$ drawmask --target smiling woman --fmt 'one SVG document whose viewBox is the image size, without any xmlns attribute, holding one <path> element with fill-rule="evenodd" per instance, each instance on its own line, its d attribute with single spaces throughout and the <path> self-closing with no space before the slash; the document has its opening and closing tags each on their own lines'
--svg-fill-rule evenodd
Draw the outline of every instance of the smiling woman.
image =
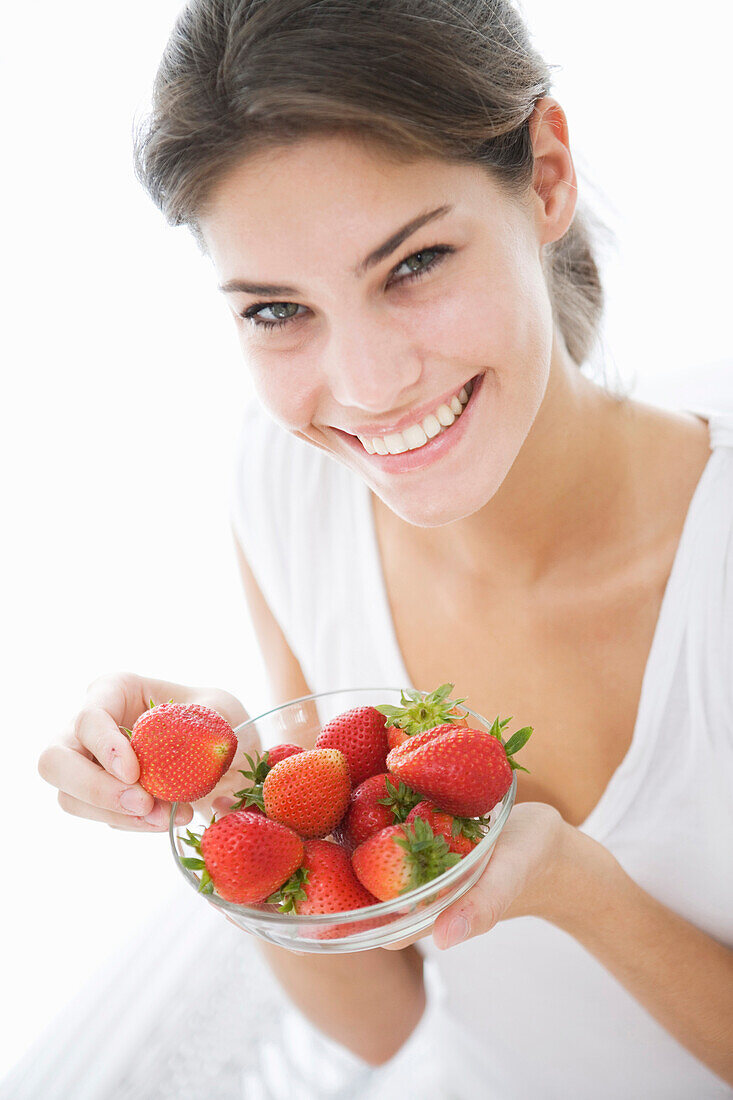
<svg viewBox="0 0 733 1100">
<path fill-rule="evenodd" d="M 171 225 L 187 224 L 205 252 L 209 249 L 201 231 L 201 217 L 214 185 L 232 166 L 263 151 L 291 146 L 309 135 L 344 133 L 362 137 L 399 164 L 424 156 L 484 167 L 507 196 L 521 202 L 532 182 L 534 162 L 529 122 L 539 98 L 549 95 L 552 69 L 532 46 L 520 16 L 511 2 L 485 4 L 424 2 L 400 3 L 189 3 L 182 12 L 161 61 L 154 88 L 153 111 L 137 128 L 134 157 L 138 176 Z M 604 300 L 589 229 L 605 230 L 579 202 L 570 225 L 542 253 L 554 314 L 571 357 L 578 366 L 587 359 L 597 332 Z M 418 216 L 372 252 L 357 268 L 360 275 L 386 258 L 422 225 L 445 211 L 441 210 Z M 247 285 L 247 279 L 232 279 L 223 288 L 255 294 L 291 294 L 291 286 Z M 562 130 L 565 121 L 558 116 L 552 123 Z M 215 79 L 198 79 L 198 73 L 215 74 Z"/>
<path fill-rule="evenodd" d="M 379 682 L 428 689 L 450 680 L 481 714 L 509 713 L 535 728 L 507 826 L 478 884 L 439 916 L 428 944 L 341 958 L 304 958 L 267 944 L 264 956 L 292 1000 L 329 1036 L 374 1065 L 389 1061 L 416 1028 L 425 1004 L 424 954 L 441 974 L 447 1009 L 436 1044 L 440 1097 L 724 1096 L 733 1080 L 733 891 L 720 838 L 733 832 L 730 617 L 733 612 L 733 421 L 713 412 L 666 412 L 622 398 L 590 379 L 585 368 L 598 339 L 603 297 L 587 213 L 580 207 L 566 114 L 550 93 L 551 67 L 536 52 L 516 6 L 506 0 L 190 0 L 177 21 L 156 76 L 151 113 L 135 129 L 135 172 L 171 225 L 187 225 L 217 273 L 259 400 L 245 413 L 231 510 L 248 602 L 279 699 Z M 44 754 L 40 768 L 69 812 L 126 827 L 113 762 L 131 785 L 138 776 L 115 724 L 133 722 L 150 683 L 129 674 L 94 686 L 69 742 Z M 152 682 L 167 697 L 188 700 L 193 689 Z M 716 759 L 699 798 L 701 760 Z"/>
</svg>

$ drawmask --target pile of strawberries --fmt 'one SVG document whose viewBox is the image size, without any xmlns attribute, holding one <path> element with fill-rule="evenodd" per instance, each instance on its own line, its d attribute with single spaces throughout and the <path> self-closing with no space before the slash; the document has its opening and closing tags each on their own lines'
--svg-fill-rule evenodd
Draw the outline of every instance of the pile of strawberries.
<svg viewBox="0 0 733 1100">
<path fill-rule="evenodd" d="M 511 758 L 525 744 L 533 729 L 525 726 L 504 743 L 501 732 L 511 719 L 496 719 L 489 732 L 470 727 L 459 701 L 446 698 L 454 686 L 448 682 L 429 694 L 402 692 L 401 706 L 361 706 L 340 714 L 324 725 L 311 750 L 284 743 L 247 759 L 250 769 L 240 772 L 247 783 L 232 810 L 209 825 L 200 837 L 186 829 L 186 841 L 197 853 L 181 860 L 186 867 L 201 872 L 200 890 L 243 905 L 277 904 L 280 911 L 308 915 L 355 910 L 400 896 L 438 877 L 472 850 L 487 831 L 489 811 L 502 799 L 511 785 L 513 769 L 525 770 Z M 230 764 L 237 743 L 232 730 L 217 713 L 211 710 L 207 734 L 205 708 L 168 704 L 156 707 L 152 706 L 128 732 L 141 763 L 141 784 L 151 791 L 149 759 L 156 759 L 156 782 L 164 772 L 161 754 L 154 749 L 167 727 L 168 767 L 177 773 L 153 793 L 172 801 L 193 800 L 210 791 Z M 194 721 L 197 768 L 176 769 L 172 730 L 183 726 Z M 346 933 L 337 926 L 321 935 L 338 936 Z M 190 759 L 192 738 L 181 737 Z"/>
</svg>

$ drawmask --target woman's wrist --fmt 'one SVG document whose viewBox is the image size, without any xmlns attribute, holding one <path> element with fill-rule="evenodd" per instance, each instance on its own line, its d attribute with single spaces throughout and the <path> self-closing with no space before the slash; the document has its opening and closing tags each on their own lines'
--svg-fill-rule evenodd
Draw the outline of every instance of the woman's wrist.
<svg viewBox="0 0 733 1100">
<path fill-rule="evenodd" d="M 572 935 L 578 933 L 599 915 L 607 910 L 609 901 L 621 887 L 626 876 L 616 858 L 602 844 L 575 827 L 564 822 L 559 834 L 556 858 L 548 868 L 546 882 L 535 914 Z"/>
</svg>

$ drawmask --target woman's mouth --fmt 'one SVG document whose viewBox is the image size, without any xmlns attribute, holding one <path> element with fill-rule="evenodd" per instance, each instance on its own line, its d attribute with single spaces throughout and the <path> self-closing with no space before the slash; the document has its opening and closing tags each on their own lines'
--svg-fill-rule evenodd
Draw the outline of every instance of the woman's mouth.
<svg viewBox="0 0 733 1100">
<path fill-rule="evenodd" d="M 484 377 L 483 373 L 475 376 L 451 398 L 450 402 L 440 406 L 420 422 L 390 435 L 369 438 L 351 435 L 338 429 L 333 429 L 364 459 L 386 471 L 396 473 L 425 466 L 431 463 L 459 441 L 465 431 Z"/>
</svg>

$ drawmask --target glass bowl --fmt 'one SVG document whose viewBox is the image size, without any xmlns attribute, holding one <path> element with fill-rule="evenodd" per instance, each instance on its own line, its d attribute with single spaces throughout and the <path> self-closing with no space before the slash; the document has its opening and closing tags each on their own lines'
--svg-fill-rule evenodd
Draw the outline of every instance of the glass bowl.
<svg viewBox="0 0 733 1100">
<path fill-rule="evenodd" d="M 491 811 L 489 829 L 480 842 L 454 866 L 427 884 L 388 901 L 348 912 L 308 916 L 279 912 L 275 905 L 264 903 L 249 906 L 226 901 L 214 893 L 199 895 L 245 930 L 267 941 L 298 952 L 337 953 L 361 951 L 385 946 L 422 933 L 431 927 L 439 913 L 454 902 L 473 886 L 484 870 L 515 801 L 517 778 L 514 772 L 511 786 L 504 797 Z M 400 705 L 401 690 L 396 688 L 357 688 L 314 694 L 290 701 L 241 724 L 234 731 L 240 741 L 243 734 L 258 735 L 263 749 L 285 742 L 293 742 L 311 749 L 323 725 L 338 714 L 358 706 Z M 198 891 L 200 875 L 182 865 L 179 857 L 192 854 L 185 842 L 186 829 L 206 827 L 211 819 L 194 806 L 194 819 L 187 826 L 177 827 L 174 822 L 177 806 L 176 802 L 171 809 L 169 832 L 171 846 L 178 868 L 190 886 Z M 474 728 L 489 732 L 492 722 L 461 704 Z"/>
</svg>

